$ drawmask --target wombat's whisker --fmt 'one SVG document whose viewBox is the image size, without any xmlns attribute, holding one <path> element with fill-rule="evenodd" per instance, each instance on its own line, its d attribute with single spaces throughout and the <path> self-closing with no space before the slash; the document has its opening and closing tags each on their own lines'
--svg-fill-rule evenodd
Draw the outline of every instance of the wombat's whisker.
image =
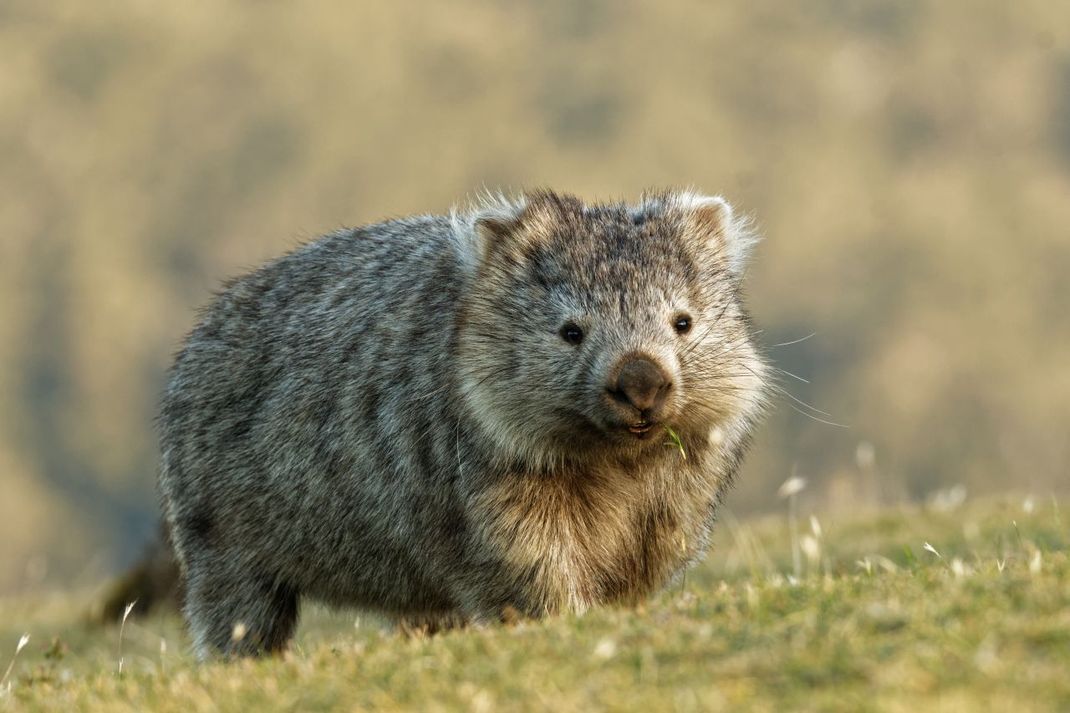
<svg viewBox="0 0 1070 713">
<path fill-rule="evenodd" d="M 810 381 L 804 378 L 775 365 L 770 366 L 777 372 L 785 375 L 796 380 L 806 384 L 810 384 Z"/>
<path fill-rule="evenodd" d="M 782 388 L 781 393 L 786 396 L 800 406 L 814 413 L 831 418 L 831 414 L 821 410 L 803 401 Z"/>
<path fill-rule="evenodd" d="M 777 348 L 789 346 L 801 343 L 810 339 L 817 335 L 817 331 L 810 333 L 803 337 L 793 340 L 779 343 L 771 345 L 771 348 Z"/>
<path fill-rule="evenodd" d="M 850 428 L 849 425 L 838 423 L 815 416 L 799 408 L 792 404 L 787 404 L 791 409 L 817 422 L 830 426 L 841 428 Z"/>
</svg>

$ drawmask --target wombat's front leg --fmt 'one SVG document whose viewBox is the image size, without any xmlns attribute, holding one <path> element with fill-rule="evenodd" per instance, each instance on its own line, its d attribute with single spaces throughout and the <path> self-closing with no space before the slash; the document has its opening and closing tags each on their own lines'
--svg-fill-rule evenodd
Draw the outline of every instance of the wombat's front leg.
<svg viewBox="0 0 1070 713">
<path fill-rule="evenodd" d="M 282 651 L 293 634 L 298 619 L 298 593 L 292 587 L 260 572 L 250 571 L 233 559 L 220 554 L 206 557 L 201 553 L 197 560 L 188 563 L 185 612 L 198 657 L 204 660 L 220 654 L 225 657 L 256 655 Z"/>
</svg>

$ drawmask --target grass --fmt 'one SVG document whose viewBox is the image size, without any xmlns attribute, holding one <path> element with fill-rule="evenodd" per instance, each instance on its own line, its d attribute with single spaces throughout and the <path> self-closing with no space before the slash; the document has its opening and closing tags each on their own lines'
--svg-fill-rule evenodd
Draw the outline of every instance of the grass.
<svg viewBox="0 0 1070 713">
<path fill-rule="evenodd" d="M 1070 710 L 1070 528 L 1057 502 L 1005 498 L 967 503 L 947 512 L 915 507 L 801 521 L 802 569 L 797 578 L 786 518 L 739 523 L 726 515 L 708 561 L 654 600 L 637 609 L 602 609 L 588 614 L 411 640 L 393 634 L 368 617 L 308 607 L 293 650 L 282 658 L 200 666 L 194 662 L 176 616 L 126 621 L 120 648 L 120 626 L 97 628 L 80 623 L 89 596 L 64 595 L 0 601 L 0 672 L 6 668 L 22 635 L 31 639 L 15 660 L 0 710 L 322 710 L 674 710 Z"/>
<path fill-rule="evenodd" d="M 686 451 L 680 438 L 676 432 L 672 428 L 665 424 L 664 429 L 669 439 L 667 445 L 673 446 L 678 449 L 683 460 L 687 459 Z"/>
</svg>

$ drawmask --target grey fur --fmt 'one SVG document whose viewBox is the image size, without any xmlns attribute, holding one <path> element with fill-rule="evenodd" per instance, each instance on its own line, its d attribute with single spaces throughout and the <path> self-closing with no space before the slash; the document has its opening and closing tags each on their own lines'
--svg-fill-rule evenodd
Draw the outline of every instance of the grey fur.
<svg viewBox="0 0 1070 713">
<path fill-rule="evenodd" d="M 496 197 L 453 215 L 408 218 L 330 234 L 231 282 L 206 310 L 176 359 L 162 404 L 160 493 L 187 589 L 185 611 L 198 654 L 246 655 L 283 649 L 296 626 L 299 596 L 379 611 L 404 625 L 428 630 L 637 600 L 659 589 L 704 553 L 715 507 L 735 472 L 762 403 L 766 368 L 753 343 L 739 288 L 748 235 L 725 201 L 678 192 L 647 195 L 637 204 L 584 204 L 572 197 L 542 191 L 512 201 Z M 638 356 L 657 366 L 672 385 L 657 411 L 642 414 L 610 389 L 622 364 Z M 567 321 L 583 330 L 583 342 L 570 345 L 560 334 Z M 694 322 L 690 332 L 678 334 L 673 322 L 686 312 Z M 668 444 L 664 424 L 680 435 L 686 455 Z"/>
</svg>

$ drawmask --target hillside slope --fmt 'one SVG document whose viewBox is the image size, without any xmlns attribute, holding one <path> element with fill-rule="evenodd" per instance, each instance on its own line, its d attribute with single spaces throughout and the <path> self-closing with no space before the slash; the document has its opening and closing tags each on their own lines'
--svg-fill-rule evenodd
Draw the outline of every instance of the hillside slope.
<svg viewBox="0 0 1070 713">
<path fill-rule="evenodd" d="M 1064 710 L 1070 707 L 1070 528 L 1070 511 L 1057 502 L 1008 497 L 934 509 L 876 511 L 847 520 L 801 521 L 796 566 L 786 518 L 739 523 L 726 516 L 708 561 L 653 602 L 636 610 L 600 610 L 583 616 L 454 633 L 427 639 L 403 639 L 367 617 L 307 607 L 295 648 L 281 659 L 197 666 L 175 616 L 125 625 L 100 629 L 80 624 L 85 599 L 68 596 L 0 601 L 0 674 L 23 633 L 31 637 L 11 668 L 0 710 L 253 710 L 266 709 L 553 710 Z"/>
</svg>

